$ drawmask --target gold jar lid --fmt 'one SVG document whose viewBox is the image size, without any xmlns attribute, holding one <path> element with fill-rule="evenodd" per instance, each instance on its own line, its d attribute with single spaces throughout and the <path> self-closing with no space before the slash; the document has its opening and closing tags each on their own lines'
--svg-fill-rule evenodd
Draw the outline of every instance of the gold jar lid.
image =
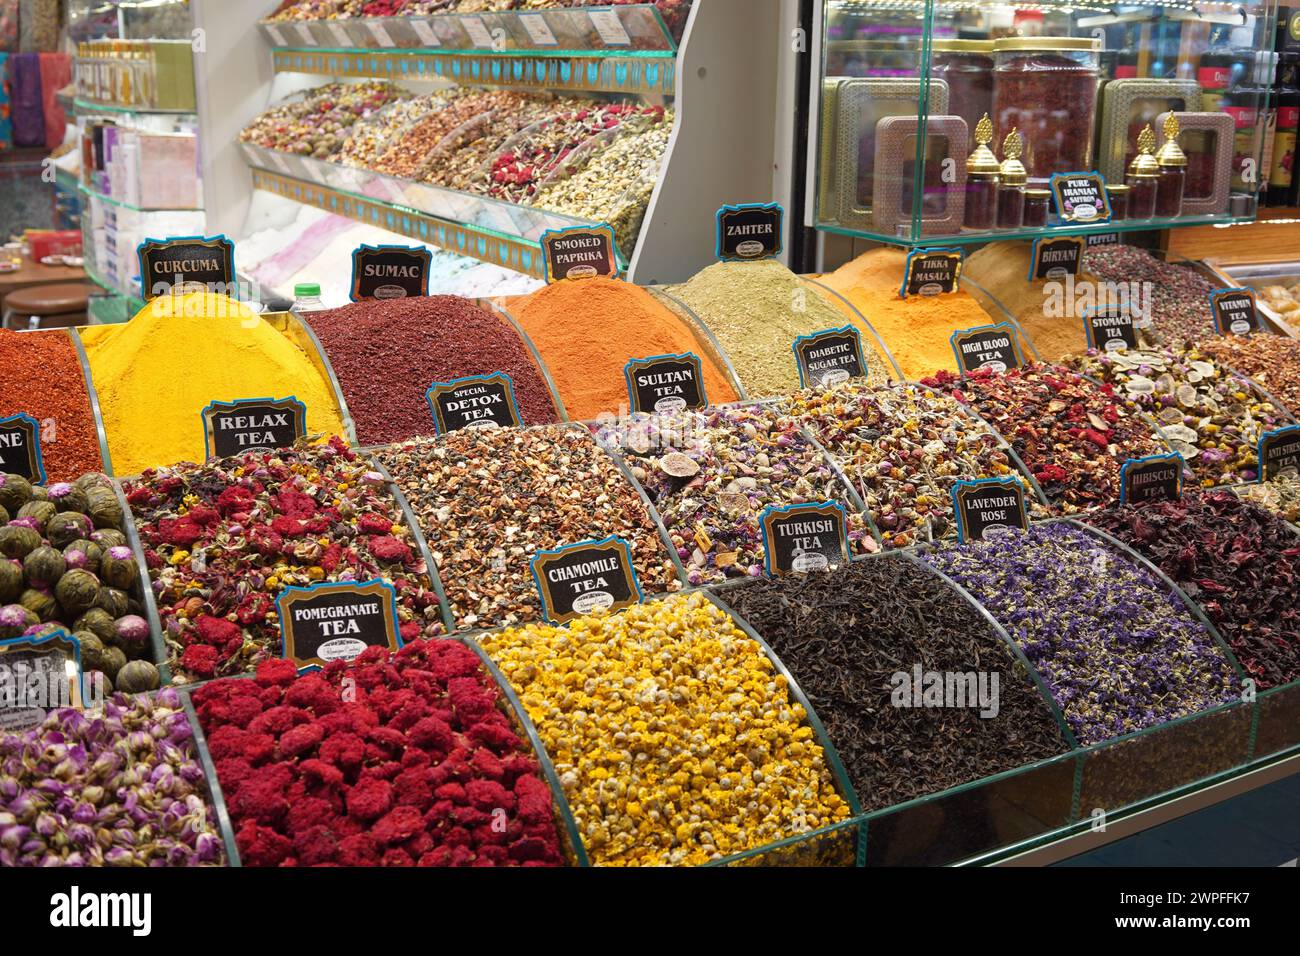
<svg viewBox="0 0 1300 956">
<path fill-rule="evenodd" d="M 1000 168 L 1001 184 L 1011 186 L 1023 186 L 1027 180 L 1027 172 L 1020 159 L 1023 148 L 1023 142 L 1017 128 L 1013 128 L 1004 139 L 1003 148 L 1004 159 Z"/>
<path fill-rule="evenodd" d="M 1162 130 L 1165 140 L 1155 155 L 1158 165 L 1163 168 L 1182 168 L 1188 165 L 1187 157 L 1177 141 L 1180 131 L 1179 123 L 1171 111 L 1166 117 Z"/>
<path fill-rule="evenodd" d="M 1044 188 L 1025 188 L 1024 193 L 1026 198 L 1045 199 L 1050 199 L 1051 195 L 1051 190 Z"/>
<path fill-rule="evenodd" d="M 986 112 L 976 126 L 974 136 L 977 146 L 967 159 L 966 166 L 968 176 L 995 177 L 1000 173 L 1000 166 L 995 155 L 988 145 L 993 140 L 994 130 L 989 116 Z"/>
<path fill-rule="evenodd" d="M 1067 51 L 1100 53 L 1102 48 L 1101 39 L 1096 37 L 1006 37 L 994 41 L 994 52 L 1033 51 L 1046 51 L 1059 52 Z"/>
<path fill-rule="evenodd" d="M 959 53 L 974 53 L 988 55 L 993 54 L 995 41 L 991 40 L 961 39 L 951 38 L 932 39 L 931 48 L 932 52 Z"/>
<path fill-rule="evenodd" d="M 1131 192 L 1131 187 L 1126 184 L 1107 184 L 1106 189 L 1108 193 L 1119 195 L 1125 195 Z"/>
<path fill-rule="evenodd" d="M 1138 155 L 1130 162 L 1127 175 L 1142 178 L 1153 178 L 1158 176 L 1160 171 L 1160 165 L 1153 153 L 1155 145 L 1155 135 L 1149 123 L 1139 134 L 1137 139 Z"/>
</svg>

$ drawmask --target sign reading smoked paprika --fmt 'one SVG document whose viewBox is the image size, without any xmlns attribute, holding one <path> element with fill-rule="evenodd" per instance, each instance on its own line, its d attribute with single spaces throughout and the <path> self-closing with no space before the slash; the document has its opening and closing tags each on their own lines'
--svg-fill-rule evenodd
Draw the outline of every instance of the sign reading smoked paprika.
<svg viewBox="0 0 1300 956">
<path fill-rule="evenodd" d="M 39 636 L 30 635 L 0 640 L 0 732 L 17 732 L 39 726 L 51 712 L 64 708 L 83 708 L 86 704 L 80 640 L 59 628 Z"/>
<path fill-rule="evenodd" d="M 544 232 L 541 237 L 546 282 L 550 283 L 566 279 L 580 279 L 600 276 L 617 277 L 618 273 L 615 236 L 612 227 L 603 224 L 595 227 L 580 227 Z"/>
<path fill-rule="evenodd" d="M 371 246 L 363 244 L 353 252 L 353 267 L 350 296 L 353 302 L 371 299 L 381 300 L 427 296 L 432 254 L 427 248 L 398 246 Z"/>
<path fill-rule="evenodd" d="M 779 256 L 783 248 L 783 230 L 784 210 L 779 203 L 759 204 L 725 205 L 716 213 L 717 225 L 716 257 L 723 261 L 749 261 Z"/>
<path fill-rule="evenodd" d="M 1260 326 L 1254 291 L 1246 288 L 1225 288 L 1213 291 L 1209 295 L 1215 327 L 1220 335 L 1248 335 L 1259 330 Z"/>
<path fill-rule="evenodd" d="M 613 536 L 597 541 L 585 541 L 551 550 L 538 551 L 530 563 L 545 619 L 553 624 L 564 624 L 577 617 L 597 611 L 619 609 L 640 603 L 642 595 L 635 571 L 630 547 L 624 539 Z"/>
<path fill-rule="evenodd" d="M 981 540 L 990 530 L 998 528 L 1012 528 L 1027 529 L 1028 525 L 1024 486 L 1017 477 L 1005 477 L 956 482 L 952 490 L 953 503 L 958 525 L 958 537 L 960 542 Z"/>
<path fill-rule="evenodd" d="M 293 396 L 282 399 L 260 398 L 211 403 L 202 410 L 206 458 L 224 458 L 255 450 L 262 451 L 288 447 L 307 434 L 305 404 Z"/>
<path fill-rule="evenodd" d="M 963 376 L 978 370 L 987 369 L 1000 373 L 1015 368 L 1019 368 L 1023 363 L 1015 329 L 1008 322 L 953 332 L 950 342 L 957 360 L 959 370 Z"/>
<path fill-rule="evenodd" d="M 1107 352 L 1111 352 L 1136 348 L 1138 344 L 1136 325 L 1132 311 L 1129 305 L 1124 302 L 1111 305 L 1099 306 L 1085 313 L 1083 320 L 1089 348 Z"/>
<path fill-rule="evenodd" d="M 760 522 L 765 558 L 765 571 L 771 576 L 827 570 L 847 564 L 849 557 L 844 508 L 835 501 L 818 503 L 796 504 L 779 507 L 770 506 L 761 513 Z"/>
<path fill-rule="evenodd" d="M 636 413 L 670 414 L 687 409 L 701 409 L 708 405 L 701 359 L 693 353 L 630 359 L 625 367 L 631 410 Z"/>
<path fill-rule="evenodd" d="M 863 355 L 860 333 L 852 326 L 839 327 L 797 337 L 792 346 L 795 355 L 802 388 L 831 386 L 853 378 L 866 378 L 868 367 Z"/>
<path fill-rule="evenodd" d="M 149 300 L 163 295 L 210 291 L 233 295 L 235 288 L 234 244 L 223 235 L 214 237 L 176 237 L 163 240 L 147 239 L 137 249 L 140 264 L 142 298 Z"/>
<path fill-rule="evenodd" d="M 963 260 L 963 252 L 959 249 L 935 249 L 917 249 L 907 255 L 905 269 L 905 275 L 900 295 L 905 298 L 910 295 L 932 296 L 957 291 Z"/>
<path fill-rule="evenodd" d="M 1104 177 L 1098 171 L 1058 173 L 1051 177 L 1050 186 L 1056 211 L 1065 224 L 1110 222 L 1112 215 Z"/>
<path fill-rule="evenodd" d="M 1120 504 L 1137 504 L 1154 501 L 1177 500 L 1181 495 L 1185 463 L 1181 454 L 1171 453 L 1126 461 L 1121 468 Z"/>
<path fill-rule="evenodd" d="M 15 474 L 37 484 L 45 484 L 46 478 L 40 443 L 40 426 L 36 419 L 24 413 L 0 418 L 0 474 Z"/>
<path fill-rule="evenodd" d="M 1259 440 L 1258 457 L 1260 464 L 1258 481 L 1264 482 L 1289 473 L 1293 474 L 1300 470 L 1300 425 L 1293 425 L 1264 433 Z"/>
<path fill-rule="evenodd" d="M 1057 280 L 1078 274 L 1082 266 L 1086 242 L 1082 237 L 1036 238 L 1032 245 L 1031 263 L 1028 281 Z"/>
<path fill-rule="evenodd" d="M 442 383 L 433 383 L 426 394 L 434 419 L 436 432 L 440 435 L 463 428 L 482 427 L 519 427 L 522 423 L 511 378 L 506 372 L 497 372 L 487 375 L 473 376 Z"/>
<path fill-rule="evenodd" d="M 392 585 L 381 579 L 367 582 L 324 582 L 305 587 L 287 587 L 276 600 L 281 632 L 281 656 L 294 662 L 300 669 L 325 665 L 334 660 L 352 660 L 369 647 L 387 647 L 394 652 L 402 646 L 397 611 L 396 591 Z"/>
</svg>

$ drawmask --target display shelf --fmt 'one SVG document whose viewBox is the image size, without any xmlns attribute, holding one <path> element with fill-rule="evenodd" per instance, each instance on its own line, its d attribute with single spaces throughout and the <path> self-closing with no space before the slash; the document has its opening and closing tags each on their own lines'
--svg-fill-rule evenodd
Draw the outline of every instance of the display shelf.
<svg viewBox="0 0 1300 956">
<path fill-rule="evenodd" d="M 74 109 L 83 112 L 103 112 L 119 114 L 148 116 L 153 115 L 197 116 L 196 110 L 184 109 L 173 109 L 130 107 L 93 101 L 75 97 L 72 102 Z"/>
<path fill-rule="evenodd" d="M 172 208 L 150 207 L 139 207 L 100 193 L 90 187 L 83 184 L 78 184 L 77 188 L 80 193 L 87 197 L 122 209 L 141 214 L 164 213 L 202 213 L 203 209 L 195 207 L 176 207 Z"/>
<path fill-rule="evenodd" d="M 100 287 L 108 298 L 121 300 L 121 306 L 126 308 L 125 318 L 119 318 L 116 309 L 107 314 L 103 313 L 96 317 L 101 320 L 101 324 L 113 324 L 117 321 L 124 321 L 145 307 L 145 301 L 137 296 L 125 292 L 114 285 L 95 271 L 88 261 L 83 266 L 87 278 L 95 285 Z"/>
</svg>

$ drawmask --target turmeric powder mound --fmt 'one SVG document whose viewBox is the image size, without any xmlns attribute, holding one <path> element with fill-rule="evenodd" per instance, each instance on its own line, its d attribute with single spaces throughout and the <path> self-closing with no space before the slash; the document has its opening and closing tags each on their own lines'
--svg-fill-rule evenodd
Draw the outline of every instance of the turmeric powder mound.
<svg viewBox="0 0 1300 956">
<path fill-rule="evenodd" d="M 294 396 L 306 405 L 307 433 L 342 434 L 344 426 L 333 388 L 304 351 L 247 307 L 213 293 L 196 293 L 179 297 L 165 296 L 152 300 L 126 325 L 91 327 L 81 331 L 101 409 L 114 471 L 120 475 L 136 474 L 150 467 L 202 461 L 206 452 L 200 410 L 213 401 Z"/>
<path fill-rule="evenodd" d="M 1032 243 L 1007 241 L 990 244 L 969 257 L 964 264 L 963 273 L 984 289 L 1016 318 L 1044 361 L 1056 362 L 1069 355 L 1087 351 L 1086 334 L 1081 316 L 1055 314 L 1061 310 L 1053 307 L 1050 287 L 1064 284 L 1047 281 L 1032 281 L 1028 279 L 1032 250 Z M 1097 281 L 1091 277 L 1080 274 L 1075 281 Z"/>
<path fill-rule="evenodd" d="M 603 277 L 555 282 L 522 300 L 506 303 L 509 311 L 532 341 L 550 371 L 570 420 L 589 421 L 604 413 L 617 414 L 628 407 L 630 402 L 624 368 L 630 359 L 691 352 L 701 357 L 708 403 L 712 404 L 735 402 L 739 397 L 706 339 L 647 291 L 630 283 Z"/>
</svg>

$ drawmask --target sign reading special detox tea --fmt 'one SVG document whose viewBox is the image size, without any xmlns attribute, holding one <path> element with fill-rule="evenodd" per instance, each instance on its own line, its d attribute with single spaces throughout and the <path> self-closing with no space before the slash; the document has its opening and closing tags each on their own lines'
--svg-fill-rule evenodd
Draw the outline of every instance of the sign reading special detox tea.
<svg viewBox="0 0 1300 956">
<path fill-rule="evenodd" d="M 1110 352 L 1136 348 L 1138 344 L 1136 324 L 1130 306 L 1124 303 L 1116 303 L 1111 305 L 1099 306 L 1085 313 L 1083 321 L 1089 349 Z"/>
<path fill-rule="evenodd" d="M 371 246 L 363 244 L 353 252 L 353 267 L 350 297 L 355 302 L 371 299 L 383 300 L 427 296 L 432 255 L 428 248 L 397 246 Z"/>
<path fill-rule="evenodd" d="M 868 367 L 863 355 L 860 333 L 852 326 L 839 327 L 797 337 L 792 346 L 795 356 L 802 389 L 817 386 L 831 386 L 853 378 L 866 378 Z"/>
<path fill-rule="evenodd" d="M 636 575 L 630 547 L 624 539 L 613 536 L 600 540 L 585 541 L 551 550 L 537 552 L 531 562 L 531 568 L 541 601 L 544 619 L 555 624 L 563 624 L 577 617 L 597 611 L 624 608 L 641 602 L 642 595 Z"/>
<path fill-rule="evenodd" d="M 1058 280 L 1078 274 L 1082 266 L 1086 242 L 1082 237 L 1036 238 L 1032 245 L 1031 265 L 1028 277 L 1029 281 Z"/>
<path fill-rule="evenodd" d="M 1259 481 L 1263 482 L 1271 480 L 1289 472 L 1294 473 L 1300 470 L 1300 425 L 1294 425 L 1263 433 L 1259 441 L 1258 458 L 1260 465 Z"/>
<path fill-rule="evenodd" d="M 462 378 L 443 383 L 433 383 L 426 394 L 434 419 L 436 432 L 440 435 L 463 428 L 480 427 L 516 427 L 522 424 L 511 377 L 506 372 L 496 372 L 491 374 Z"/>
<path fill-rule="evenodd" d="M 201 412 L 207 458 L 227 457 L 251 451 L 264 451 L 288 447 L 307 434 L 305 404 L 294 396 L 282 399 L 261 398 L 209 403 Z"/>
<path fill-rule="evenodd" d="M 566 279 L 580 279 L 601 276 L 616 277 L 618 273 L 615 236 L 611 226 L 601 225 L 593 227 L 580 227 L 544 232 L 541 237 L 546 282 L 550 283 Z"/>
<path fill-rule="evenodd" d="M 906 260 L 905 275 L 900 295 L 905 298 L 912 295 L 933 296 L 957 291 L 963 260 L 963 252 L 959 249 L 937 249 L 919 249 L 909 253 Z"/>
<path fill-rule="evenodd" d="M 819 503 L 797 504 L 780 507 L 772 506 L 765 509 L 760 516 L 766 571 L 771 576 L 818 571 L 839 567 L 849 560 L 845 512 L 842 506 L 832 501 Z"/>
<path fill-rule="evenodd" d="M 975 371 L 987 369 L 1000 373 L 1015 368 L 1019 368 L 1023 363 L 1015 331 L 1008 322 L 953 332 L 950 340 L 960 371 L 963 376 Z"/>
<path fill-rule="evenodd" d="M 1056 211 L 1064 223 L 1088 223 L 1109 222 L 1112 215 L 1104 177 L 1096 171 L 1086 172 L 1056 173 L 1051 177 L 1050 186 Z"/>
<path fill-rule="evenodd" d="M 396 592 L 392 585 L 380 579 L 367 582 L 330 582 L 285 589 L 277 598 L 282 644 L 281 656 L 294 661 L 299 668 L 322 666 L 334 660 L 352 660 L 369 647 L 386 647 L 394 651 L 402 646 L 396 604 Z"/>
<path fill-rule="evenodd" d="M 80 640 L 59 628 L 39 636 L 21 636 L 0 641 L 0 732 L 17 732 L 39 726 L 52 711 L 64 708 L 83 708 L 86 704 Z"/>
<path fill-rule="evenodd" d="M 630 359 L 625 367 L 631 410 L 636 413 L 670 414 L 687 409 L 699 409 L 708 406 L 701 359 L 693 353 Z"/>
<path fill-rule="evenodd" d="M 147 239 L 137 248 L 140 265 L 142 297 L 147 300 L 164 295 L 211 291 L 230 293 L 235 287 L 234 244 L 224 236 L 210 237 L 176 237 L 163 240 Z"/>
<path fill-rule="evenodd" d="M 1182 494 L 1182 483 L 1185 466 L 1183 457 L 1176 453 L 1127 460 L 1121 468 L 1120 504 L 1137 504 L 1155 501 L 1176 500 Z"/>
<path fill-rule="evenodd" d="M 749 261 L 779 256 L 783 248 L 783 229 L 784 211 L 780 203 L 725 205 L 716 213 L 717 225 L 716 257 L 723 261 Z"/>
<path fill-rule="evenodd" d="M 998 528 L 1012 528 L 1027 529 L 1028 523 L 1024 487 L 1017 477 L 958 481 L 951 490 L 958 524 L 959 541 L 980 541 L 990 530 Z"/>
<path fill-rule="evenodd" d="M 1213 291 L 1209 295 L 1215 327 L 1220 335 L 1248 335 L 1259 330 L 1260 326 L 1254 290 L 1243 288 L 1225 288 Z"/>
<path fill-rule="evenodd" d="M 0 418 L 0 474 L 14 474 L 38 484 L 45 484 L 46 478 L 40 443 L 40 427 L 36 419 L 24 413 Z"/>
</svg>

